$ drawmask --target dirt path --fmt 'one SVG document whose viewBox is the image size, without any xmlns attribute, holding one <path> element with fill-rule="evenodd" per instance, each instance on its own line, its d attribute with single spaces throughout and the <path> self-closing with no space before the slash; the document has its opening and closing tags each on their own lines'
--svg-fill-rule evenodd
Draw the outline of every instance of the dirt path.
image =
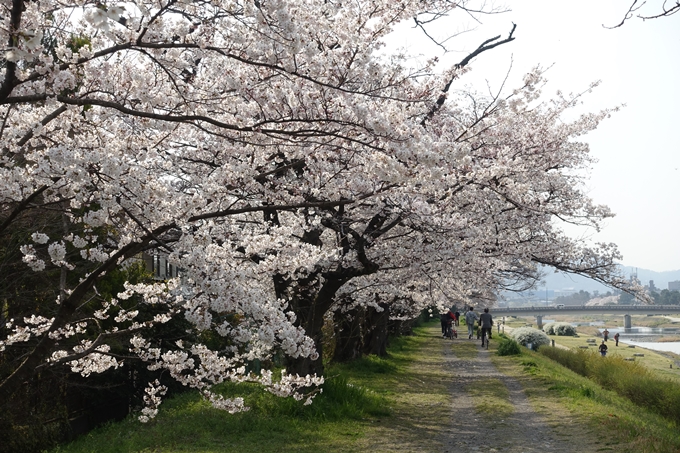
<svg viewBox="0 0 680 453">
<path fill-rule="evenodd" d="M 444 365 L 451 377 L 451 389 L 453 401 L 451 434 L 444 446 L 444 452 L 457 452 L 466 451 L 522 453 L 547 452 L 565 453 L 593 451 L 583 442 L 583 438 L 575 439 L 551 428 L 543 416 L 534 410 L 518 381 L 499 372 L 491 361 L 488 350 L 480 348 L 479 343 L 474 340 L 458 339 L 459 348 L 449 342 L 443 342 Z M 503 388 L 501 393 L 507 394 L 511 407 L 502 418 L 479 413 L 475 407 L 480 401 L 471 395 L 476 386 L 490 385 L 489 381 L 494 385 L 505 385 L 507 393 Z M 471 344 L 474 341 L 474 350 Z"/>
<path fill-rule="evenodd" d="M 533 385 L 528 381 L 523 383 L 522 376 L 505 374 L 499 371 L 490 359 L 493 352 L 481 348 L 478 341 L 460 337 L 454 341 L 442 339 L 433 327 L 427 341 L 423 343 L 407 372 L 394 381 L 391 393 L 393 416 L 373 421 L 364 438 L 359 439 L 353 452 L 406 453 L 458 453 L 462 452 L 553 453 L 593 453 L 611 450 L 600 437 L 600 431 L 574 418 L 567 409 L 554 402 L 542 401 L 533 403 L 527 398 L 522 385 Z M 485 410 L 480 411 L 480 403 L 487 403 Z M 479 396 L 485 392 L 492 393 L 490 397 Z"/>
</svg>

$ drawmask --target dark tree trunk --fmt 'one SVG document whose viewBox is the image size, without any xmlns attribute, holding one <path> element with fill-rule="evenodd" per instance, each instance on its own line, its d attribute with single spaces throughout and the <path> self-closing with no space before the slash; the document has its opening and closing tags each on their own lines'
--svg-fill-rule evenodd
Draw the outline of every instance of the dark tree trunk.
<svg viewBox="0 0 680 453">
<path fill-rule="evenodd" d="M 389 322 L 389 334 L 396 336 L 408 336 L 413 334 L 413 326 L 417 319 L 412 319 L 410 320 L 395 320 Z"/>
<path fill-rule="evenodd" d="M 374 354 L 380 356 L 387 356 L 386 352 L 388 336 L 389 312 L 389 304 L 383 302 L 378 305 L 384 310 L 379 311 L 372 307 L 369 308 L 366 317 L 364 341 L 364 347 L 363 352 L 366 354 Z"/>
<path fill-rule="evenodd" d="M 343 313 L 335 312 L 335 353 L 333 359 L 340 362 L 350 361 L 360 357 L 362 353 L 362 325 L 365 320 L 365 310 L 362 306 Z"/>
<path fill-rule="evenodd" d="M 334 301 L 334 296 L 338 290 L 349 278 L 339 278 L 337 279 L 326 279 L 318 292 L 314 291 L 316 286 L 306 287 L 299 281 L 293 298 L 291 302 L 291 307 L 297 316 L 296 324 L 304 328 L 306 334 L 314 341 L 318 356 L 315 360 L 303 357 L 292 359 L 288 362 L 287 369 L 289 373 L 296 374 L 303 376 L 315 374 L 319 376 L 323 374 L 323 336 L 324 316 L 330 308 Z"/>
</svg>

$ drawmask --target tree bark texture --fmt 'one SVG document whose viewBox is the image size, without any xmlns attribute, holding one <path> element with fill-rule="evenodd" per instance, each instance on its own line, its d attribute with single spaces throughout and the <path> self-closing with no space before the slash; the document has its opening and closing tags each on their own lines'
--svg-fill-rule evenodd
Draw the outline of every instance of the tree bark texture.
<svg viewBox="0 0 680 453">
<path fill-rule="evenodd" d="M 371 306 L 367 311 L 364 340 L 364 348 L 363 352 L 366 354 L 372 354 L 380 356 L 387 356 L 386 350 L 388 342 L 389 305 L 383 302 L 378 305 L 384 310 L 380 311 Z"/>
<path fill-rule="evenodd" d="M 335 312 L 335 346 L 334 361 L 345 362 L 359 358 L 362 354 L 363 341 L 362 332 L 362 326 L 365 320 L 366 310 L 362 306 L 348 311 L 344 313 Z"/>
</svg>

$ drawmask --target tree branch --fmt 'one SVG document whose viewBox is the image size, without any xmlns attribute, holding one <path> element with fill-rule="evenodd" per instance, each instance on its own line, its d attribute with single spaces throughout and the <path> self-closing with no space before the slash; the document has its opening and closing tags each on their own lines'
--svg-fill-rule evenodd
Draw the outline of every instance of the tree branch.
<svg viewBox="0 0 680 453">
<path fill-rule="evenodd" d="M 443 105 L 447 97 L 447 94 L 453 81 L 458 77 L 456 69 L 461 69 L 468 65 L 472 59 L 484 52 L 512 41 L 515 39 L 513 35 L 517 25 L 513 23 L 513 26 L 507 38 L 499 41 L 500 35 L 489 39 L 485 41 L 475 50 L 454 66 L 454 73 L 451 78 L 444 87 L 441 94 L 435 104 L 425 116 L 421 122 L 421 126 L 425 127 L 427 122 L 436 114 Z"/>
</svg>

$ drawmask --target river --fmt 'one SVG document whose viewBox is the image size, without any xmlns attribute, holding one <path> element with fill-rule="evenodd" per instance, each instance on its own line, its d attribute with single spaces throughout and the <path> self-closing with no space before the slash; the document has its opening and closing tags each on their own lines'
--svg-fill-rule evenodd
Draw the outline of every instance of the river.
<svg viewBox="0 0 680 453">
<path fill-rule="evenodd" d="M 618 331 L 621 342 L 639 347 L 657 351 L 670 352 L 680 355 L 680 341 L 676 342 L 659 342 L 653 340 L 666 336 L 680 336 L 680 328 L 660 328 L 638 327 L 633 327 L 629 329 L 619 328 L 614 328 L 608 329 L 610 340 Z"/>
</svg>

